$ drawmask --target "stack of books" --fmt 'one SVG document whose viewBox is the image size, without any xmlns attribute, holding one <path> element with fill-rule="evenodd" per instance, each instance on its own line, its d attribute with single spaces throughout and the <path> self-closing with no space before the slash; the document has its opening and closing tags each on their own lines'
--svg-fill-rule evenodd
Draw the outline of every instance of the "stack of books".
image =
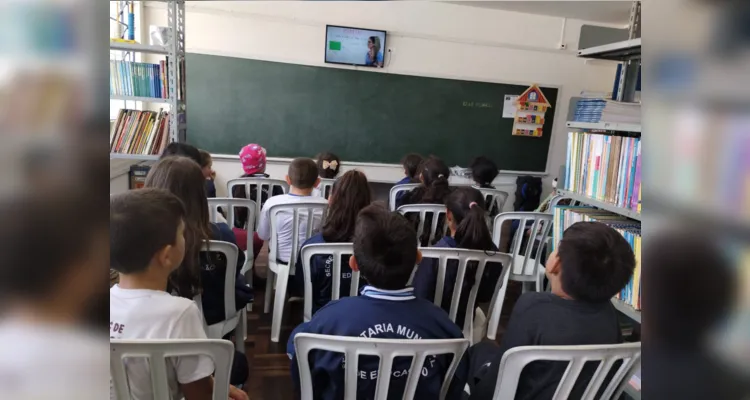
<svg viewBox="0 0 750 400">
<path fill-rule="evenodd" d="M 593 123 L 600 122 L 603 110 L 606 104 L 606 99 L 586 98 L 578 100 L 573 120 L 577 122 L 586 122 Z"/>
<path fill-rule="evenodd" d="M 135 96 L 139 97 L 168 98 L 168 86 L 166 70 L 166 62 L 162 60 L 160 64 L 153 64 L 134 62 L 110 60 L 110 95 Z"/>
<path fill-rule="evenodd" d="M 580 122 L 594 123 L 603 122 L 620 123 L 637 124 L 641 123 L 641 103 L 630 103 L 613 101 L 604 99 L 584 98 L 577 101 L 573 121 Z"/>
<path fill-rule="evenodd" d="M 577 222 L 585 221 L 605 223 L 617 231 L 627 240 L 634 252 L 636 264 L 633 276 L 630 281 L 620 293 L 614 297 L 636 309 L 641 310 L 641 279 L 641 230 L 640 223 L 610 212 L 586 206 L 557 206 L 554 210 L 554 216 L 555 222 L 553 232 L 553 243 L 558 244 L 561 239 L 566 228 Z"/>
<path fill-rule="evenodd" d="M 144 155 L 159 155 L 168 143 L 169 121 L 169 113 L 161 110 L 159 112 L 121 109 L 115 122 L 111 127 L 110 138 L 110 153 L 117 153 L 135 154 Z"/>
<path fill-rule="evenodd" d="M 610 203 L 623 208 L 640 211 L 641 185 L 641 142 L 639 138 L 606 135 L 583 132 L 569 132 L 568 137 L 565 189 L 601 201 Z"/>
</svg>

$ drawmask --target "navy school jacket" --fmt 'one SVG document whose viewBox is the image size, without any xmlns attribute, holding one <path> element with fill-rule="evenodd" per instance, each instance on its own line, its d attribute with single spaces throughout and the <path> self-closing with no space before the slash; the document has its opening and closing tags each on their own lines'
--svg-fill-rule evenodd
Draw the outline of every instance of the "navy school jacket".
<svg viewBox="0 0 750 400">
<path fill-rule="evenodd" d="M 204 316 L 208 325 L 214 324 L 224 320 L 224 283 L 226 267 L 226 260 L 217 253 L 212 253 L 208 255 L 201 253 L 200 260 L 202 268 L 201 273 L 201 284 L 203 289 L 201 297 Z M 252 288 L 247 287 L 245 279 L 240 273 L 245 261 L 244 252 L 239 252 L 236 269 L 235 295 L 236 309 L 240 310 L 253 300 Z M 212 235 L 210 239 L 228 242 L 236 245 L 235 235 L 226 223 L 211 224 Z"/>
<path fill-rule="evenodd" d="M 317 255 L 312 257 L 311 262 L 311 274 L 313 306 L 312 311 L 314 313 L 331 301 L 332 282 L 331 277 L 333 266 L 333 257 L 330 255 Z M 341 262 L 341 271 L 340 298 L 349 296 L 351 285 L 352 272 L 349 266 L 348 256 L 342 255 Z M 304 276 L 302 264 L 301 251 L 296 263 L 295 269 L 294 282 L 295 292 L 300 295 L 304 295 Z M 302 247 L 309 244 L 321 244 L 326 242 L 321 233 L 311 237 L 303 243 Z M 360 288 L 364 287 L 366 283 L 365 279 L 360 278 Z"/>
<path fill-rule="evenodd" d="M 451 339 L 463 337 L 462 331 L 448 317 L 445 312 L 428 301 L 416 298 L 411 288 L 386 292 L 367 285 L 360 296 L 343 298 L 330 303 L 318 311 L 309 322 L 301 324 L 293 331 L 288 343 L 287 351 L 292 361 L 292 376 L 299 393 L 299 377 L 294 340 L 297 333 L 308 333 L 369 338 L 400 339 Z M 314 394 L 314 398 L 330 400 L 344 398 L 344 354 L 324 351 L 314 351 L 309 354 Z M 414 399 L 432 400 L 438 398 L 444 375 L 450 367 L 451 355 L 428 357 L 420 371 L 421 376 Z M 359 362 L 358 399 L 370 399 L 374 397 L 377 380 L 378 357 L 362 356 Z M 399 357 L 394 361 L 388 399 L 401 399 L 412 360 L 408 357 Z M 459 364 L 446 399 L 460 399 L 467 378 L 468 366 L 465 359 Z"/>
<path fill-rule="evenodd" d="M 433 302 L 437 280 L 437 272 L 438 259 L 423 258 L 415 274 L 413 281 L 414 292 L 417 297 Z M 476 303 L 491 301 L 494 290 L 503 268 L 502 264 L 494 263 L 487 263 L 477 295 Z M 456 260 L 449 260 L 447 267 L 441 306 L 445 311 L 449 312 L 458 270 Z M 473 283 L 474 273 L 466 272 L 456 317 L 456 325 L 463 327 L 466 310 L 466 306 Z M 433 247 L 456 248 L 457 244 L 453 237 L 445 236 Z M 469 263 L 469 268 L 473 264 L 476 269 L 476 263 Z"/>
</svg>

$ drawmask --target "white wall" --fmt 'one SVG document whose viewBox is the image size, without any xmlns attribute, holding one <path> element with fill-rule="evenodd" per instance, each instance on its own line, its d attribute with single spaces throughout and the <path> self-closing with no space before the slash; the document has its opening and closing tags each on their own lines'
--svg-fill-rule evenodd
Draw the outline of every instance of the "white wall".
<svg viewBox="0 0 750 400">
<path fill-rule="evenodd" d="M 338 68 L 352 68 L 324 64 L 325 24 L 331 24 L 388 30 L 387 47 L 393 51 L 384 71 L 363 73 L 391 73 L 493 82 L 531 84 L 560 87 L 555 116 L 547 169 L 549 183 L 565 160 L 567 133 L 565 126 L 569 98 L 583 91 L 611 91 L 616 64 L 604 62 L 587 62 L 574 56 L 582 21 L 567 20 L 563 38 L 568 50 L 558 50 L 563 22 L 562 18 L 525 14 L 436 2 L 406 1 L 362 2 L 212 1 L 187 3 L 186 28 L 186 47 L 188 52 L 230 56 Z M 145 10 L 145 25 L 167 25 L 165 7 L 158 3 L 147 3 Z M 217 174 L 223 180 L 240 175 L 238 161 L 216 159 Z M 385 180 L 401 176 L 400 168 L 392 165 L 377 167 L 366 165 L 360 168 Z M 283 175 L 285 162 L 279 160 L 269 166 L 272 175 L 277 175 L 277 168 Z"/>
</svg>

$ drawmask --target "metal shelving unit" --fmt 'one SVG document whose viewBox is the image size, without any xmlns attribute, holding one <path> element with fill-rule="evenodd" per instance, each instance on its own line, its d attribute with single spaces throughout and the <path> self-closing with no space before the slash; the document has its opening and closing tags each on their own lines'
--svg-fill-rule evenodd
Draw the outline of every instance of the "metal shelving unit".
<svg viewBox="0 0 750 400">
<path fill-rule="evenodd" d="M 172 100 L 168 98 L 143 97 L 136 96 L 116 95 L 110 95 L 110 99 L 114 100 L 135 101 L 150 103 L 162 103 L 169 104 Z"/>
<path fill-rule="evenodd" d="M 580 50 L 577 55 L 582 58 L 616 61 L 623 63 L 620 71 L 617 101 L 624 102 L 634 102 L 641 59 L 641 46 L 640 29 L 641 7 L 640 1 L 633 1 L 631 9 L 629 32 L 629 40 Z M 572 130 L 578 130 L 609 133 L 623 133 L 640 136 L 642 129 L 641 124 L 630 124 L 610 122 L 587 123 L 569 121 L 566 126 Z M 637 221 L 641 221 L 641 215 L 638 211 L 618 206 L 567 190 L 557 189 L 558 195 L 563 198 L 567 198 L 617 214 Z M 641 312 L 615 297 L 610 300 L 614 307 L 622 314 L 636 323 L 641 324 Z M 625 385 L 624 392 L 626 396 L 634 400 L 641 400 L 641 391 L 629 383 Z"/>
<path fill-rule="evenodd" d="M 634 308 L 618 299 L 614 298 L 611 301 L 617 310 L 631 319 L 636 322 L 641 323 L 641 313 L 639 310 L 635 310 Z"/>
<path fill-rule="evenodd" d="M 142 53 L 164 55 L 167 61 L 167 78 L 169 89 L 167 98 L 158 98 L 116 95 L 111 95 L 110 99 L 168 104 L 170 108 L 169 117 L 169 142 L 176 142 L 185 141 L 186 133 L 186 94 L 183 90 L 179 99 L 177 95 L 177 88 L 179 83 L 178 66 L 185 56 L 185 0 L 167 0 L 166 5 L 168 18 L 168 23 L 171 33 L 168 44 L 164 46 L 160 46 L 136 43 L 110 42 L 110 52 L 117 51 L 132 53 Z M 143 155 L 111 153 L 110 159 L 141 161 L 155 161 L 159 156 L 151 155 Z M 180 73 L 184 75 L 185 71 L 181 69 Z"/>
<path fill-rule="evenodd" d="M 598 131 L 634 132 L 641 133 L 641 124 L 634 124 L 611 122 L 601 122 L 595 123 L 571 121 L 567 121 L 567 128 L 576 129 Z"/>
<path fill-rule="evenodd" d="M 613 204 L 606 202 L 594 199 L 590 197 L 577 193 L 568 190 L 558 189 L 558 193 L 565 198 L 568 198 L 574 200 L 605 210 L 639 221 L 641 220 L 641 215 L 638 211 L 627 208 L 619 207 Z"/>
</svg>

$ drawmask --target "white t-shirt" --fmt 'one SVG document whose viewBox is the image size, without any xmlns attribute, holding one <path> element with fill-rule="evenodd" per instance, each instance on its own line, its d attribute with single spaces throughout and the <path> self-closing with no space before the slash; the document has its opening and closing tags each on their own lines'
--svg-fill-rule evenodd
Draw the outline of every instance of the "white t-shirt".
<svg viewBox="0 0 750 400">
<path fill-rule="evenodd" d="M 10 317 L 0 321 L 0 390 L 0 399 L 28 400 L 41 399 L 60 399 L 99 400 L 105 398 L 108 390 L 109 362 L 109 346 L 101 333 L 89 332 L 77 327 L 47 324 Z"/>
<path fill-rule="evenodd" d="M 191 300 L 171 295 L 167 292 L 144 289 L 123 289 L 116 285 L 110 289 L 110 338 L 115 339 L 206 339 L 202 316 L 195 303 Z M 215 367 L 213 361 L 207 356 L 171 357 L 171 366 L 168 370 L 169 384 L 173 399 L 181 399 L 178 383 L 190 383 L 211 375 Z M 133 400 L 153 399 L 149 368 L 146 360 L 134 358 L 126 361 L 126 369 Z"/>
<path fill-rule="evenodd" d="M 292 204 L 304 202 L 313 202 L 323 204 L 328 204 L 327 200 L 323 198 L 315 196 L 303 196 L 291 194 L 284 194 L 271 197 L 267 200 L 262 209 L 258 226 L 258 234 L 259 238 L 265 241 L 270 240 L 271 234 L 270 207 L 280 204 Z M 293 213 L 283 211 L 278 214 L 277 225 L 277 258 L 288 264 L 291 253 L 293 224 Z M 300 212 L 299 246 L 306 240 L 307 220 L 307 212 Z M 313 231 L 320 228 L 323 213 L 315 212 L 313 218 Z"/>
</svg>

